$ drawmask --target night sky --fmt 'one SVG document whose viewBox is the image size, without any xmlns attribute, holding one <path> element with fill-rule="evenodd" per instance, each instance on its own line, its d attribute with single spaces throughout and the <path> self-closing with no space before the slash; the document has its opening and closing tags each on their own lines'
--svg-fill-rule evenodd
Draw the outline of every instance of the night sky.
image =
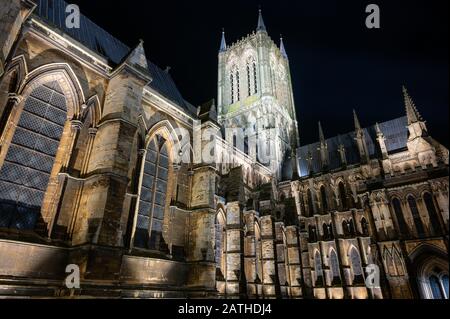
<svg viewBox="0 0 450 319">
<path fill-rule="evenodd" d="M 352 108 L 356 108 L 363 126 L 405 115 L 401 86 L 406 85 L 419 110 L 428 124 L 429 134 L 448 147 L 449 84 L 448 47 L 449 30 L 448 25 L 448 1 L 443 0 L 421 1 L 404 0 L 386 1 L 372 0 L 368 1 L 318 0 L 300 1 L 264 0 L 250 1 L 142 1 L 74 0 L 69 2 L 79 4 L 82 13 L 128 45 L 134 47 L 140 38 L 144 40 L 147 57 L 162 68 L 171 67 L 171 73 L 184 97 L 195 106 L 217 96 L 217 57 L 222 27 L 225 28 L 228 45 L 256 29 L 258 7 L 260 4 L 269 34 L 277 44 L 282 33 L 290 63 L 302 146 L 318 140 L 317 121 L 321 121 L 326 137 L 353 130 Z M 365 24 L 365 7 L 371 3 L 379 4 L 381 11 L 381 29 L 366 29 Z"/>
</svg>

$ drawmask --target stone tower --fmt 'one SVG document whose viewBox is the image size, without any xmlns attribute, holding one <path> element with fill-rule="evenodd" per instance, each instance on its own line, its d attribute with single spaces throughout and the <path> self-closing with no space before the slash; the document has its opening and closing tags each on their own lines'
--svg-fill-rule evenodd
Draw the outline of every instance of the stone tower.
<svg viewBox="0 0 450 319">
<path fill-rule="evenodd" d="M 218 80 L 218 120 L 223 128 L 223 133 L 227 142 L 233 145 L 256 161 L 269 167 L 274 175 L 279 180 L 283 179 L 282 173 L 283 163 L 291 158 L 299 143 L 294 101 L 293 97 L 289 62 L 282 38 L 278 47 L 269 36 L 260 9 L 256 31 L 228 47 L 223 32 L 219 55 Z"/>
</svg>

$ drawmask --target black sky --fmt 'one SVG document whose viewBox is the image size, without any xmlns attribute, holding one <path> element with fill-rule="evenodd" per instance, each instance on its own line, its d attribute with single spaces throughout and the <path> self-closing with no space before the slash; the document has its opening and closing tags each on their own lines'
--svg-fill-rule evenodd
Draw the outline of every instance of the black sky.
<svg viewBox="0 0 450 319">
<path fill-rule="evenodd" d="M 302 1 L 273 0 L 229 1 L 175 1 L 171 0 L 141 1 L 73 0 L 84 14 L 129 46 L 135 46 L 142 37 L 148 58 L 163 68 L 171 66 L 171 73 L 185 98 L 195 106 L 217 96 L 217 56 L 222 26 L 226 31 L 226 37 L 229 44 L 252 32 L 256 27 L 258 5 L 262 7 L 264 19 L 270 36 L 278 43 L 282 32 L 290 63 L 302 145 L 318 140 L 317 121 L 321 120 L 326 136 L 332 136 L 353 130 L 352 108 L 356 109 L 363 125 L 369 125 L 404 115 L 403 99 L 401 91 L 402 84 L 406 85 L 428 125 L 430 134 L 448 147 L 449 80 L 448 63 L 448 0 L 418 1 L 408 0 L 382 1 L 314 0 Z M 381 10 L 381 30 L 370 30 L 365 27 L 365 7 L 371 3 L 378 4 Z"/>
</svg>

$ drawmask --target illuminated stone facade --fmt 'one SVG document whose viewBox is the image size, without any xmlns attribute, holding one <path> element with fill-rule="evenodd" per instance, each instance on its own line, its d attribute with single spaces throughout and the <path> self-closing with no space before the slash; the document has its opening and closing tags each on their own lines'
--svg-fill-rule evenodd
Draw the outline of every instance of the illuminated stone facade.
<svg viewBox="0 0 450 319">
<path fill-rule="evenodd" d="M 406 117 L 364 128 L 355 114 L 355 132 L 327 140 L 320 126 L 318 143 L 300 147 L 287 53 L 282 42 L 279 47 L 270 39 L 260 13 L 257 31 L 229 47 L 222 38 L 219 54 L 218 99 L 195 108 L 182 97 L 168 73 L 147 60 L 142 41 L 132 50 L 84 17 L 81 23 L 89 32 L 81 32 L 64 26 L 65 4 L 62 0 L 48 1 L 0 0 L 0 253 L 0 297 L 224 298 L 448 298 L 448 150 L 430 137 L 410 95 L 404 89 Z M 66 268 L 70 264 L 79 265 L 81 289 L 70 289 L 65 286 Z M 366 280 L 374 264 L 380 268 L 380 287 L 366 287 Z M 232 136 L 235 128 L 244 128 L 245 135 L 243 144 Z M 214 161 L 207 161 L 201 156 L 213 144 Z M 269 151 L 271 155 L 269 162 L 261 160 L 257 153 Z"/>
</svg>

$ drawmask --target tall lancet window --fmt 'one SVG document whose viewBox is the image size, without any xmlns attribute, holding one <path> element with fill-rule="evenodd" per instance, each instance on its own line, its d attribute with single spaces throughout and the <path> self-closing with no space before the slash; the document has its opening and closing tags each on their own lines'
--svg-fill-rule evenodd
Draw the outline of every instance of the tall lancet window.
<svg viewBox="0 0 450 319">
<path fill-rule="evenodd" d="M 415 198 L 411 195 L 410 194 L 407 198 L 408 204 L 412 214 L 414 223 L 416 227 L 417 235 L 420 237 L 425 235 L 425 229 L 419 212 Z"/>
<path fill-rule="evenodd" d="M 247 80 L 248 92 L 248 96 L 251 96 L 258 93 L 257 82 L 257 76 L 256 63 L 254 58 L 253 57 L 249 57 L 247 61 L 247 66 L 246 71 L 247 69 Z"/>
<path fill-rule="evenodd" d="M 252 74 L 251 70 L 250 61 L 248 61 L 247 64 L 247 80 L 248 96 L 251 96 L 252 94 L 252 83 L 251 78 L 252 80 Z"/>
<path fill-rule="evenodd" d="M 27 99 L 16 128 L 4 162 L 0 170 L 0 228 L 9 228 L 33 230 L 40 215 L 42 205 L 49 181 L 67 117 L 66 100 L 62 90 L 57 81 L 52 81 L 36 87 Z"/>
<path fill-rule="evenodd" d="M 339 264 L 338 260 L 337 255 L 334 249 L 333 248 L 330 252 L 329 260 L 331 273 L 333 284 L 338 282 L 340 279 L 340 275 Z"/>
<path fill-rule="evenodd" d="M 142 181 L 140 198 L 139 199 L 139 207 L 136 226 L 134 247 L 156 250 L 162 250 L 164 247 L 164 242 L 162 238 L 163 225 L 164 215 L 166 207 L 166 198 L 168 190 L 169 170 L 170 163 L 167 142 L 163 137 L 156 135 L 149 143 L 145 160 Z"/>
<path fill-rule="evenodd" d="M 235 74 L 236 74 L 236 101 L 240 101 L 240 74 L 238 70 L 237 70 Z"/>
<path fill-rule="evenodd" d="M 358 283 L 362 281 L 363 279 L 363 271 L 359 252 L 357 250 L 355 247 L 352 247 L 350 254 L 351 269 L 352 269 L 354 277 L 354 283 Z"/>
<path fill-rule="evenodd" d="M 230 90 L 231 104 L 234 104 L 235 100 L 235 92 L 234 79 L 234 75 L 232 72 L 230 75 Z"/>
<path fill-rule="evenodd" d="M 257 94 L 258 93 L 258 89 L 257 74 L 257 70 L 256 63 L 257 62 L 253 61 L 253 71 L 254 87 L 254 94 Z"/>
<path fill-rule="evenodd" d="M 231 100 L 231 104 L 233 104 L 239 101 L 240 99 L 240 74 L 237 65 L 233 65 L 230 69 L 230 88 Z"/>
<path fill-rule="evenodd" d="M 320 251 L 316 251 L 314 256 L 314 260 L 315 274 L 316 282 L 315 286 L 322 286 L 323 284 L 323 276 L 322 263 L 321 256 L 319 252 Z"/>
</svg>

